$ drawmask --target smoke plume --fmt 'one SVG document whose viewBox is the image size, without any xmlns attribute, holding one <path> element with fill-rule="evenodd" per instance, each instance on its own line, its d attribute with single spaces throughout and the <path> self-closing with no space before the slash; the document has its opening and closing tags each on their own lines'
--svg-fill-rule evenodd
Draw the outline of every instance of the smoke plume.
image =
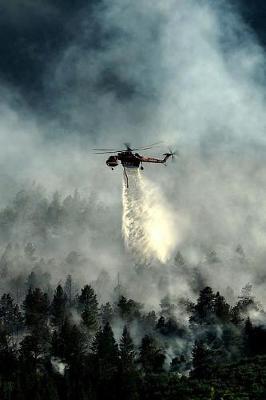
<svg viewBox="0 0 266 400">
<path fill-rule="evenodd" d="M 40 253 L 48 258 L 59 257 L 64 261 L 72 250 L 81 256 L 82 263 L 78 269 L 75 262 L 71 271 L 81 281 L 94 279 L 101 270 L 108 270 L 113 280 L 119 271 L 124 285 L 132 286 L 132 264 L 123 248 L 121 233 L 121 212 L 123 212 L 123 234 L 133 259 L 149 265 L 166 263 L 164 271 L 173 264 L 172 254 L 179 249 L 184 259 L 186 282 L 181 281 L 179 272 L 176 280 L 169 271 L 168 283 L 162 286 L 176 293 L 186 290 L 192 274 L 193 287 L 199 287 L 203 281 L 220 290 L 230 285 L 237 294 L 246 281 L 253 283 L 255 292 L 265 303 L 266 215 L 265 187 L 266 180 L 265 157 L 265 52 L 230 1 L 163 0 L 157 1 L 104 0 L 67 2 L 78 12 L 60 13 L 66 2 L 39 1 L 37 9 L 33 1 L 6 2 L 4 16 L 8 21 L 2 35 L 2 44 L 9 43 L 0 62 L 1 75 L 0 90 L 0 160 L 1 208 L 3 212 L 1 229 L 4 233 L 10 225 L 10 243 L 26 240 L 25 231 Z M 114 147 L 118 149 L 125 140 L 139 147 L 158 140 L 176 146 L 181 155 L 176 164 L 160 170 L 155 166 L 145 169 L 145 177 L 130 176 L 129 188 L 123 188 L 123 205 L 121 201 L 121 171 L 112 172 L 105 167 L 105 157 L 93 156 L 88 151 L 94 147 Z M 62 200 L 58 207 L 64 211 L 63 224 L 55 228 L 43 220 L 46 236 L 39 241 L 31 227 L 32 215 L 45 215 L 45 207 L 56 208 L 51 200 L 55 191 L 60 192 Z M 33 202 L 25 214 L 20 203 L 12 204 L 16 193 L 23 189 L 28 193 L 33 182 L 45 188 L 40 210 Z M 159 298 L 147 287 L 152 278 L 150 270 L 138 286 L 143 289 L 141 295 L 154 301 Z M 62 272 L 57 261 L 57 268 L 46 265 L 45 269 L 58 279 Z M 76 190 L 83 196 L 84 202 L 64 200 Z M 236 250 L 240 244 L 246 256 L 240 259 Z M 207 254 L 217 254 L 215 263 Z M 49 43 L 55 43 L 54 51 L 50 51 Z M 7 243 L 1 241 L 2 254 Z M 18 264 L 16 270 L 21 271 L 24 267 Z M 162 155 L 151 151 L 150 156 Z M 33 36 L 37 42 L 28 43 Z M 7 58 L 8 47 L 13 50 Z M 28 85 L 37 81 L 40 85 Z M 28 63 L 23 59 L 28 55 Z"/>
</svg>

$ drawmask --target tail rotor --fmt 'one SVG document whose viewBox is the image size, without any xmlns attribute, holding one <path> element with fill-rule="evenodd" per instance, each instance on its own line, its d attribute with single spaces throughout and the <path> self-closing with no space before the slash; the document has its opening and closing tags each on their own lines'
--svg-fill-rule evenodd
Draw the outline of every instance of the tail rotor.
<svg viewBox="0 0 266 400">
<path fill-rule="evenodd" d="M 164 155 L 169 157 L 169 159 L 170 157 L 173 163 L 178 155 L 179 157 L 179 152 L 176 150 L 171 149 L 173 148 L 169 148 L 167 153 L 164 154 Z"/>
</svg>

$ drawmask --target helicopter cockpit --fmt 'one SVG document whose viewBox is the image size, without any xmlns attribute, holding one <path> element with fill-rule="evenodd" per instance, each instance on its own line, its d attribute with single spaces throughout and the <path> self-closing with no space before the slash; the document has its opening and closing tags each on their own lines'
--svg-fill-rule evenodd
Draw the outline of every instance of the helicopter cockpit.
<svg viewBox="0 0 266 400">
<path fill-rule="evenodd" d="M 112 168 L 113 170 L 114 168 L 114 167 L 118 166 L 117 156 L 110 156 L 107 160 L 106 162 L 107 166 Z"/>
</svg>

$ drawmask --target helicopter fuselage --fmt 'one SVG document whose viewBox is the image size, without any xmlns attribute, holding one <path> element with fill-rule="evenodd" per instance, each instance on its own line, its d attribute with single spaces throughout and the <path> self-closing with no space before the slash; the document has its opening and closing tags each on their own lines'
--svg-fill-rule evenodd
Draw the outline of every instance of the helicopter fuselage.
<svg viewBox="0 0 266 400">
<path fill-rule="evenodd" d="M 133 153 L 132 151 L 125 151 L 121 152 L 118 152 L 117 155 L 112 155 L 107 159 L 106 164 L 113 169 L 115 167 L 119 165 L 119 160 L 120 162 L 124 168 L 139 168 L 140 164 L 143 163 L 159 163 L 164 164 L 171 155 L 171 153 L 165 153 L 164 156 L 166 156 L 162 159 L 155 158 L 151 157 L 144 157 L 137 153 Z"/>
<path fill-rule="evenodd" d="M 113 168 L 119 165 L 119 160 L 123 167 L 128 168 L 139 168 L 141 161 L 141 157 L 137 153 L 135 154 L 129 151 L 124 151 L 126 152 L 119 152 L 117 155 L 109 157 L 106 162 L 107 166 Z"/>
</svg>

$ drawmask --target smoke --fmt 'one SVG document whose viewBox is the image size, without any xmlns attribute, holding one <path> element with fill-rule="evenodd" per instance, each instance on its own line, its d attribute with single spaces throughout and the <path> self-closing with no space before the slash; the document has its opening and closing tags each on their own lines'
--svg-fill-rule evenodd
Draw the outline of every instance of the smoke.
<svg viewBox="0 0 266 400">
<path fill-rule="evenodd" d="M 122 229 L 127 246 L 134 256 L 135 260 L 143 265 L 149 265 L 154 259 L 158 260 L 162 263 L 166 263 L 171 257 L 174 251 L 180 243 L 182 239 L 181 232 L 181 220 L 178 219 L 178 214 L 174 213 L 170 206 L 166 201 L 163 195 L 156 186 L 149 180 L 141 175 L 139 169 L 127 169 L 126 172 L 128 176 L 128 185 L 124 181 L 123 190 L 123 206 Z"/>
<path fill-rule="evenodd" d="M 266 205 L 265 200 L 265 109 L 264 76 L 265 54 L 250 31 L 227 1 L 164 0 L 156 1 L 103 0 L 94 2 L 75 15 L 71 25 L 71 35 L 63 35 L 55 54 L 51 54 L 47 45 L 46 57 L 41 57 L 41 85 L 43 89 L 38 99 L 38 111 L 24 107 L 28 99 L 26 91 L 17 96 L 15 88 L 1 82 L 0 116 L 1 206 L 10 204 L 15 193 L 22 188 L 27 189 L 33 181 L 45 187 L 49 200 L 54 190 L 62 193 L 63 199 L 77 188 L 88 203 L 93 215 L 80 234 L 80 223 L 69 222 L 66 229 L 42 241 L 47 247 L 47 257 L 53 256 L 52 247 L 61 252 L 61 259 L 65 259 L 72 250 L 82 254 L 84 262 L 80 268 L 72 268 L 81 281 L 94 279 L 102 268 L 115 276 L 119 271 L 125 285 L 141 288 L 137 293 L 152 302 L 158 300 L 160 294 L 147 285 L 151 280 L 151 272 L 146 274 L 141 283 L 132 284 L 132 265 L 122 247 L 120 219 L 123 211 L 123 233 L 133 260 L 147 264 L 166 263 L 170 271 L 172 254 L 179 248 L 185 258 L 187 275 L 196 269 L 195 280 L 201 283 L 201 276 L 214 287 L 231 285 L 236 292 L 249 280 L 262 296 L 265 290 Z M 123 188 L 123 205 L 121 201 L 120 171 L 112 172 L 105 167 L 105 157 L 90 156 L 89 149 L 93 147 L 120 147 L 125 140 L 139 146 L 159 140 L 176 145 L 180 152 L 178 163 L 159 171 L 156 165 L 145 170 L 145 177 L 130 177 L 129 189 Z M 178 293 L 186 291 L 188 286 L 178 272 L 176 280 L 169 271 L 169 283 L 162 285 L 165 291 L 171 286 L 171 291 Z M 14 21 L 21 17 L 15 4 L 36 4 L 32 1 L 20 0 L 7 7 Z M 243 246 L 248 262 L 235 261 L 235 250 L 239 244 Z M 24 236 L 26 222 L 12 228 L 16 235 L 9 240 L 14 241 Z M 210 250 L 215 250 L 220 261 L 212 264 L 205 256 Z M 30 79 L 36 80 L 37 68 L 33 72 L 26 66 Z M 61 268 L 51 268 L 47 264 L 46 269 L 60 276 Z M 14 70 L 18 81 L 23 81 L 23 71 Z M 30 45 L 31 58 L 37 60 L 34 49 Z M 69 30 L 69 24 L 64 22 L 64 29 Z M 36 20 L 34 26 L 44 26 Z M 95 201 L 92 208 L 91 193 Z"/>
</svg>

